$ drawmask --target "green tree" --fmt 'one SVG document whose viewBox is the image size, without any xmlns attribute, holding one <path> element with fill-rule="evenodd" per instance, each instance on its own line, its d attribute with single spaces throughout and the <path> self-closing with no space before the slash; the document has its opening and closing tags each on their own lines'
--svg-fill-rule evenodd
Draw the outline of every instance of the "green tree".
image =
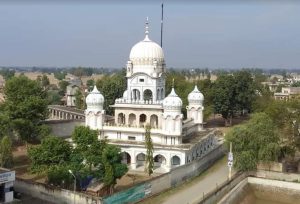
<svg viewBox="0 0 300 204">
<path fill-rule="evenodd" d="M 222 116 L 225 120 L 225 125 L 231 125 L 231 120 L 235 111 L 237 107 L 235 97 L 236 96 L 235 89 L 235 81 L 233 76 L 231 75 L 220 75 L 217 79 L 214 85 L 213 92 L 213 104 L 214 112 L 217 113 L 221 114 Z"/>
<path fill-rule="evenodd" d="M 56 71 L 58 72 L 54 72 L 54 77 L 60 81 L 64 79 L 66 78 L 64 77 L 68 74 L 66 72 L 60 71 Z"/>
<path fill-rule="evenodd" d="M 270 117 L 264 113 L 255 113 L 247 123 L 234 127 L 225 137 L 227 146 L 231 141 L 233 145 L 234 162 L 234 167 L 238 170 L 246 171 L 255 169 L 258 162 L 261 161 L 268 162 L 277 160 L 280 152 L 280 140 L 279 136 L 276 131 L 274 124 Z"/>
<path fill-rule="evenodd" d="M 121 149 L 118 147 L 113 145 L 107 144 L 103 151 L 102 156 L 102 160 L 105 171 L 103 180 L 105 185 L 109 188 L 109 194 L 113 193 L 114 187 L 116 183 L 117 179 L 119 179 L 124 175 L 125 175 L 128 170 L 128 168 L 126 164 L 122 164 L 121 161 L 122 160 L 121 155 Z"/>
<path fill-rule="evenodd" d="M 28 155 L 31 161 L 31 171 L 35 173 L 47 173 L 50 167 L 55 166 L 64 165 L 70 161 L 70 157 L 72 149 L 72 148 L 68 142 L 60 138 L 53 136 L 49 136 L 42 140 L 42 143 L 39 145 L 30 147 L 28 150 Z"/>
<path fill-rule="evenodd" d="M 75 105 L 77 109 L 83 109 L 85 108 L 85 104 L 83 95 L 80 89 L 77 89 L 75 93 Z"/>
<path fill-rule="evenodd" d="M 89 90 L 92 90 L 94 85 L 95 85 L 95 81 L 92 79 L 88 79 L 90 80 L 87 80 L 86 84 Z"/>
<path fill-rule="evenodd" d="M 69 85 L 69 82 L 63 80 L 59 82 L 59 91 L 60 95 L 63 95 L 61 96 L 65 95 L 66 90 L 68 85 Z"/>
<path fill-rule="evenodd" d="M 255 85 L 250 72 L 245 70 L 240 70 L 242 71 L 235 72 L 234 75 L 235 86 L 231 88 L 235 88 L 235 93 L 234 98 L 235 96 L 236 109 L 241 111 L 242 114 L 244 110 L 252 111 L 252 104 L 255 97 L 256 96 L 255 91 Z"/>
<path fill-rule="evenodd" d="M 89 171 L 92 171 L 92 167 L 98 167 L 102 162 L 101 157 L 104 147 L 105 149 L 106 143 L 104 140 L 98 140 L 98 131 L 90 129 L 89 127 L 81 126 L 76 126 L 75 129 L 72 134 L 72 139 L 76 146 L 74 149 L 74 155 L 72 156 L 76 156 L 78 161 L 82 160 L 81 163 L 84 160 L 89 169 Z"/>
<path fill-rule="evenodd" d="M 12 143 L 9 137 L 8 136 L 4 136 L 1 141 L 0 152 L 0 162 L 1 162 L 0 166 L 6 168 L 11 168 L 13 165 L 13 160 L 12 147 Z"/>
<path fill-rule="evenodd" d="M 2 69 L 1 71 L 0 69 L 0 76 L 1 74 L 6 81 L 13 77 L 14 77 L 15 73 L 15 70 L 6 69 Z"/>
<path fill-rule="evenodd" d="M 107 114 L 113 114 L 113 110 L 111 106 L 110 108 L 110 105 L 115 103 L 115 99 L 122 97 L 124 92 L 126 89 L 126 84 L 125 71 L 123 70 L 111 76 L 105 76 L 101 79 L 96 82 L 96 87 L 97 85 L 98 90 L 100 90 L 104 96 L 105 97 L 104 108 L 106 110 Z"/>
<path fill-rule="evenodd" d="M 9 117 L 12 124 L 12 129 L 16 132 L 20 139 L 29 142 L 33 140 L 39 136 L 40 132 L 41 121 L 46 119 L 48 116 L 48 111 L 47 107 L 48 103 L 47 98 L 47 94 L 40 85 L 37 81 L 30 80 L 26 77 L 21 75 L 21 76 L 12 78 L 7 81 L 4 88 L 4 92 L 6 99 L 3 105 L 5 114 Z"/>
<path fill-rule="evenodd" d="M 153 173 L 154 164 L 153 155 L 153 145 L 151 137 L 151 127 L 148 123 L 145 127 L 145 147 L 147 151 L 145 161 L 146 161 L 145 170 L 149 176 Z"/>
<path fill-rule="evenodd" d="M 37 79 L 37 80 L 44 89 L 47 89 L 49 87 L 50 83 L 49 78 L 48 79 L 47 75 L 43 74 L 42 76 L 38 76 Z"/>
</svg>

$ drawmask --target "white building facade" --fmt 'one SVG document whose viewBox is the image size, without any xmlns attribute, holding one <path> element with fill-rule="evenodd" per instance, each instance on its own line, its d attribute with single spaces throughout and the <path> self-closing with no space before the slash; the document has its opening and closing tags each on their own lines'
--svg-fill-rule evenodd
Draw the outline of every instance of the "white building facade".
<svg viewBox="0 0 300 204">
<path fill-rule="evenodd" d="M 114 108 L 115 114 L 115 119 L 113 123 L 104 123 L 105 119 L 105 112 L 103 109 L 104 97 L 95 86 L 93 91 L 86 97 L 87 109 L 85 110 L 86 120 L 86 126 L 99 131 L 99 139 L 107 138 L 110 143 L 118 145 L 122 149 L 123 162 L 128 164 L 132 169 L 143 170 L 144 168 L 146 152 L 145 143 L 145 124 L 151 125 L 151 136 L 154 147 L 154 153 L 155 171 L 160 172 L 166 172 L 173 168 L 190 162 L 197 158 L 202 156 L 215 146 L 215 140 L 214 133 L 203 129 L 203 105 L 204 97 L 197 87 L 189 94 L 188 99 L 189 103 L 187 107 L 187 119 L 183 120 L 182 107 L 182 101 L 176 93 L 174 87 L 166 98 L 165 93 L 166 67 L 163 50 L 159 45 L 149 39 L 148 23 L 146 23 L 145 38 L 132 47 L 126 67 L 127 88 L 122 97 L 115 100 L 115 104 L 110 106 Z"/>
</svg>

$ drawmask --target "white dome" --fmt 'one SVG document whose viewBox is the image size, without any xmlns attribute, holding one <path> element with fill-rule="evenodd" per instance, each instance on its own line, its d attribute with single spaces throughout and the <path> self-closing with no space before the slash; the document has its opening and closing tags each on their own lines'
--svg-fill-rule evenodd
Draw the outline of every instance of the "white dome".
<svg viewBox="0 0 300 204">
<path fill-rule="evenodd" d="M 157 62 L 161 62 L 164 61 L 164 56 L 163 49 L 158 44 L 154 42 L 149 39 L 148 35 L 147 34 L 144 40 L 139 42 L 133 46 L 130 52 L 129 58 L 133 63 L 136 62 L 142 61 L 147 62 L 152 64 L 155 59 Z"/>
<path fill-rule="evenodd" d="M 204 97 L 202 93 L 198 90 L 197 86 L 196 84 L 194 89 L 190 94 L 189 92 L 188 98 L 189 104 L 193 104 L 202 105 L 204 100 Z"/>
<path fill-rule="evenodd" d="M 90 92 L 86 98 L 87 109 L 100 110 L 104 109 L 103 108 L 104 99 L 103 95 L 99 92 L 96 86 L 94 86 L 94 89 Z"/>
<path fill-rule="evenodd" d="M 174 88 L 172 88 L 171 92 L 163 101 L 163 106 L 164 110 L 176 110 L 181 111 L 182 103 L 182 101 L 175 92 Z"/>
</svg>

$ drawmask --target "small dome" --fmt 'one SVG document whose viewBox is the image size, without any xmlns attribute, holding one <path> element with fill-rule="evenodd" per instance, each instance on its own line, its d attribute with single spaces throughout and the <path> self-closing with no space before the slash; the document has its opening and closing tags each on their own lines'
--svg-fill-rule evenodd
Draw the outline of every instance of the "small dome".
<svg viewBox="0 0 300 204">
<path fill-rule="evenodd" d="M 204 97 L 202 93 L 198 90 L 197 86 L 196 84 L 194 89 L 190 94 L 189 92 L 188 99 L 189 104 L 193 104 L 202 105 L 204 100 Z"/>
<path fill-rule="evenodd" d="M 177 110 L 181 111 L 182 105 L 182 101 L 175 92 L 174 88 L 172 88 L 171 92 L 163 101 L 163 106 L 164 110 Z"/>
<path fill-rule="evenodd" d="M 99 92 L 96 86 L 95 85 L 92 91 L 93 92 L 90 92 L 86 98 L 87 109 L 89 109 L 102 110 L 103 108 L 104 99 L 103 95 Z"/>
</svg>

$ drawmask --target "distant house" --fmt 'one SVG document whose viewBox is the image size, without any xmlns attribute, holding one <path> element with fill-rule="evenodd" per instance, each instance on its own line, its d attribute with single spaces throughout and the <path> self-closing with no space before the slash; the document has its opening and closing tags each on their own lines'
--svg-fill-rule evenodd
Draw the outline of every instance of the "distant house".
<svg viewBox="0 0 300 204">
<path fill-rule="evenodd" d="M 76 93 L 79 89 L 80 91 L 81 84 L 81 80 L 77 78 L 74 78 L 69 81 L 70 84 L 67 86 L 66 91 L 66 99 L 65 97 L 66 102 L 66 106 L 71 107 L 77 106 L 76 105 Z"/>
<path fill-rule="evenodd" d="M 274 93 L 274 96 L 276 100 L 286 100 L 294 98 L 298 96 L 299 94 L 300 96 L 300 87 L 282 87 L 282 91 L 280 92 Z"/>
</svg>

